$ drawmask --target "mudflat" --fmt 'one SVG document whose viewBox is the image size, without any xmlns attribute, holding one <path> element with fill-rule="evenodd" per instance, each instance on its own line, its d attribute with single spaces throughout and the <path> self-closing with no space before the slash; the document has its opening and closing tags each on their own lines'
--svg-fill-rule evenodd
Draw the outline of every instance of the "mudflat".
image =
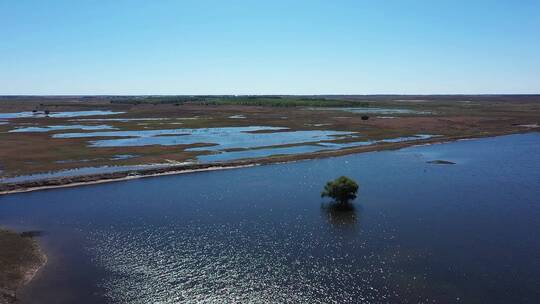
<svg viewBox="0 0 540 304">
<path fill-rule="evenodd" d="M 31 234 L 19 234 L 11 231 L 0 229 L 0 303 L 17 303 L 17 292 L 19 288 L 30 281 L 36 273 L 46 262 L 46 257 L 40 249 L 36 241 L 33 239 Z"/>
</svg>

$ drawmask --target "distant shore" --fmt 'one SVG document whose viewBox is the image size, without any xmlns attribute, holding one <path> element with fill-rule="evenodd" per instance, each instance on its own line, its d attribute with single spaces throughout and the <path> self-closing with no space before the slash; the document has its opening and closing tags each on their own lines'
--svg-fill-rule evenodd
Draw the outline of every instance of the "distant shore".
<svg viewBox="0 0 540 304">
<path fill-rule="evenodd" d="M 36 274 L 47 262 L 47 258 L 35 239 L 33 239 L 32 234 L 19 234 L 12 231 L 0 229 L 0 303 L 4 304 L 9 304 L 18 303 L 17 297 L 17 293 L 20 288 L 32 280 Z"/>
<path fill-rule="evenodd" d="M 406 147 L 430 144 L 435 144 L 467 139 L 474 139 L 507 135 L 514 134 L 519 134 L 531 132 L 531 130 L 526 130 L 519 132 L 505 132 L 468 136 L 435 137 L 431 139 L 407 142 L 375 144 L 376 145 L 329 151 L 324 151 L 295 155 L 287 155 L 237 161 L 202 164 L 186 164 L 180 165 L 119 172 L 56 178 L 22 182 L 0 184 L 0 195 L 65 187 L 70 187 L 102 183 L 129 180 L 138 178 L 208 171 L 240 168 L 270 164 L 282 163 L 321 158 L 340 156 L 359 153 L 401 149 Z"/>
</svg>

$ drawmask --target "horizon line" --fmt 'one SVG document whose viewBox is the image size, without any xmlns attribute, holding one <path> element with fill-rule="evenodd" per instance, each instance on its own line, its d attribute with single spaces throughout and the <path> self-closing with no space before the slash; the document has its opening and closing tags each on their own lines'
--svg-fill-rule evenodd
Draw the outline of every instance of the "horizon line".
<svg viewBox="0 0 540 304">
<path fill-rule="evenodd" d="M 70 97 L 89 96 L 93 97 L 116 96 L 144 96 L 148 97 L 155 96 L 217 96 L 215 97 L 224 96 L 514 96 L 518 95 L 523 96 L 531 96 L 540 95 L 540 92 L 536 93 L 409 93 L 405 94 L 395 93 L 376 93 L 372 94 L 340 93 L 297 94 L 266 94 L 262 93 L 250 94 L 178 94 L 101 94 L 0 94 L 0 97 Z"/>
</svg>

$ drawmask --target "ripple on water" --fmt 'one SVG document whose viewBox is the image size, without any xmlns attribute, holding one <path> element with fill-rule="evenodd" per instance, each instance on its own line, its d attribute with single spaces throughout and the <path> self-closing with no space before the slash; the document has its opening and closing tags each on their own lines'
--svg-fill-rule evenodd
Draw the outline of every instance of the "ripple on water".
<svg viewBox="0 0 540 304">
<path fill-rule="evenodd" d="M 89 243 L 94 244 L 88 248 L 97 263 L 113 274 L 101 283 L 108 297 L 115 302 L 124 303 L 345 303 L 368 303 L 392 296 L 384 285 L 373 285 L 391 270 L 393 257 L 367 253 L 364 242 L 327 242 L 317 233 L 302 234 L 299 227 L 284 235 L 282 227 L 274 225 L 257 225 L 253 223 L 241 222 L 224 224 L 192 223 L 178 227 L 149 226 L 131 230 L 97 231 L 91 234 Z M 365 251 L 365 255 L 343 256 L 344 247 L 360 252 Z M 350 282 L 363 282 L 360 284 L 350 284 Z"/>
</svg>

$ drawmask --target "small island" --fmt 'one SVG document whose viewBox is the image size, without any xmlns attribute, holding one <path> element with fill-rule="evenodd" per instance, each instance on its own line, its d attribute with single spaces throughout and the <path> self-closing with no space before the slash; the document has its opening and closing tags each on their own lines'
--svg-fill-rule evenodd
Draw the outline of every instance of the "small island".
<svg viewBox="0 0 540 304">
<path fill-rule="evenodd" d="M 426 163 L 433 164 L 438 164 L 449 165 L 453 165 L 457 163 L 449 161 L 443 160 L 431 160 L 433 161 L 429 161 Z"/>
</svg>

